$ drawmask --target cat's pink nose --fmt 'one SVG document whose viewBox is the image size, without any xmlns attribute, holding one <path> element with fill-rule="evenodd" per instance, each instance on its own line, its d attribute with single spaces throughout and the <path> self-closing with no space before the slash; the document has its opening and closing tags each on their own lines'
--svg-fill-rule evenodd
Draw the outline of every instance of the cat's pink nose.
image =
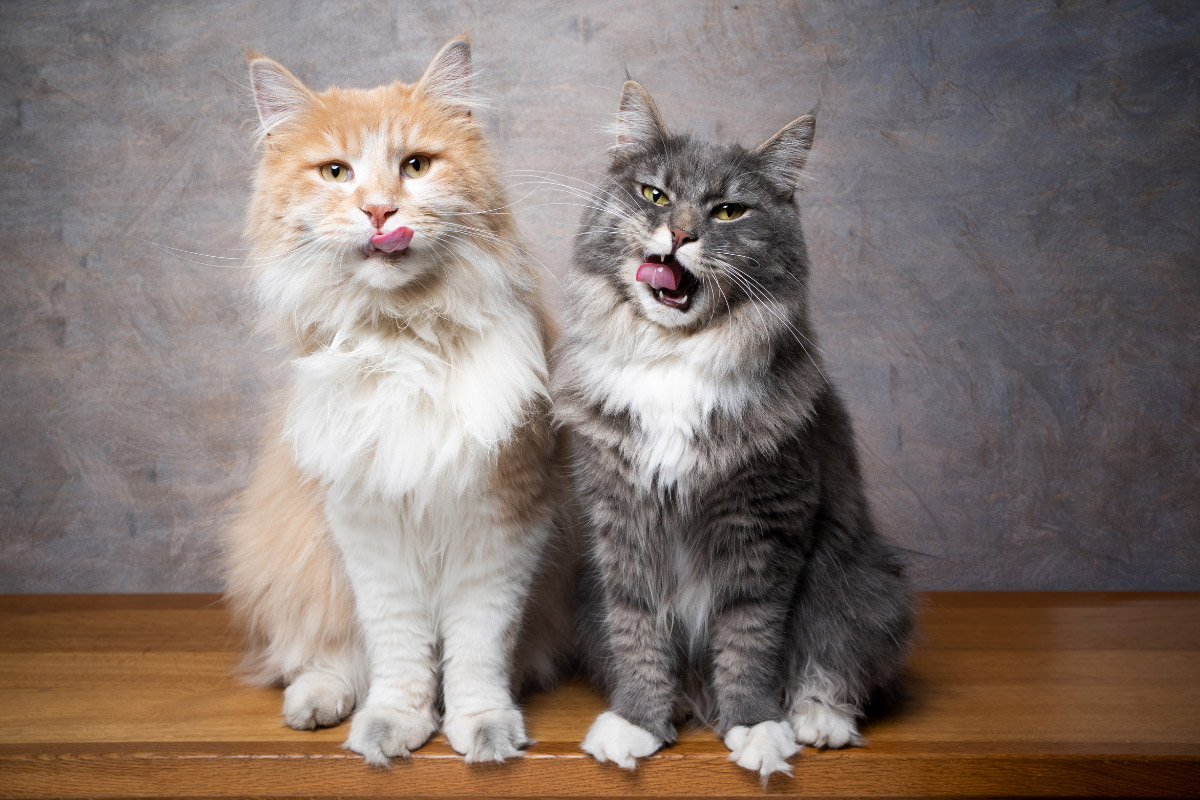
<svg viewBox="0 0 1200 800">
<path fill-rule="evenodd" d="M 398 210 L 395 206 L 380 204 L 369 204 L 361 207 L 361 210 L 371 218 L 372 223 L 376 229 L 382 229 L 383 224 L 389 216 Z"/>
<path fill-rule="evenodd" d="M 696 236 L 690 231 L 685 230 L 681 228 L 671 228 L 670 231 L 673 243 L 672 253 L 687 242 L 696 241 Z"/>
</svg>

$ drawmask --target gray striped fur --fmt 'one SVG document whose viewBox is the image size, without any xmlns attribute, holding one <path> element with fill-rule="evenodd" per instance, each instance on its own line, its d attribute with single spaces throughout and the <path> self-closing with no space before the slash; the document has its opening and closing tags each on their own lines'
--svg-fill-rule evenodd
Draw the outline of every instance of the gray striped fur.
<svg viewBox="0 0 1200 800">
<path fill-rule="evenodd" d="M 812 117 L 798 120 L 756 151 L 667 133 L 648 99 L 621 106 L 626 130 L 584 216 L 568 279 L 565 329 L 553 353 L 553 379 L 557 417 L 571 432 L 577 494 L 590 546 L 579 639 L 591 671 L 609 695 L 612 710 L 669 743 L 675 739 L 675 724 L 689 714 L 726 732 L 734 726 L 784 719 L 805 703 L 823 703 L 856 717 L 872 693 L 893 683 L 901 670 L 912 627 L 912 601 L 897 552 L 878 535 L 865 500 L 850 419 L 823 372 L 808 314 L 808 256 L 792 195 L 813 135 Z M 726 382 L 694 424 L 683 474 L 647 473 L 646 449 L 663 446 L 643 406 L 621 402 L 634 387 L 618 385 L 623 355 L 648 362 L 644 381 L 652 385 L 657 367 L 684 352 L 705 354 L 703 369 Z M 695 271 L 702 285 L 680 324 L 663 326 L 646 310 L 648 286 L 631 280 L 642 251 L 663 226 L 695 229 L 699 252 Z M 710 213 L 715 202 L 733 199 L 751 209 L 736 222 L 719 222 Z M 652 181 L 672 198 L 667 207 L 639 201 L 641 184 Z"/>
</svg>

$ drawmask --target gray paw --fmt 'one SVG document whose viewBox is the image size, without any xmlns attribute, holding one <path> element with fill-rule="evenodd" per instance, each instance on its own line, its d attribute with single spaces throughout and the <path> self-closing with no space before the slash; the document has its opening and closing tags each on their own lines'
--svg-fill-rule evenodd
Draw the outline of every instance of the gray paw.
<svg viewBox="0 0 1200 800">
<path fill-rule="evenodd" d="M 429 739 L 435 728 L 431 718 L 417 712 L 367 705 L 354 716 L 345 746 L 361 755 L 369 764 L 379 767 L 387 767 L 392 757 L 407 757 Z"/>
<path fill-rule="evenodd" d="M 524 730 L 522 715 L 516 708 L 506 708 L 453 716 L 447 719 L 443 729 L 452 747 L 464 756 L 468 763 L 487 762 L 501 762 L 507 759 L 523 755 L 522 751 L 529 743 Z"/>
<path fill-rule="evenodd" d="M 354 705 L 354 694 L 350 684 L 332 673 L 311 671 L 303 673 L 284 691 L 283 713 L 286 724 L 297 731 L 337 725 L 349 715 Z"/>
</svg>

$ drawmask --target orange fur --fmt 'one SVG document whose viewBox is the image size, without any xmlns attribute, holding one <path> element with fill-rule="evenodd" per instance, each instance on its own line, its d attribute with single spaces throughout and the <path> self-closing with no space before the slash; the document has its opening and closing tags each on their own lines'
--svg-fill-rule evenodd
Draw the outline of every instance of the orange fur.
<svg viewBox="0 0 1200 800">
<path fill-rule="evenodd" d="M 242 669 L 248 679 L 261 686 L 288 682 L 311 664 L 342 661 L 359 646 L 351 592 L 321 509 L 322 491 L 314 480 L 305 478 L 295 466 L 289 448 L 280 438 L 281 425 L 274 425 L 264 439 L 263 450 L 252 479 L 242 498 L 242 510 L 227 536 L 227 599 L 234 617 L 245 630 L 247 647 Z"/>
<path fill-rule="evenodd" d="M 326 493 L 396 504 L 398 521 L 410 498 L 389 494 L 406 479 L 405 458 L 464 459 L 459 496 L 485 496 L 497 509 L 489 523 L 541 537 L 560 504 L 559 446 L 551 424 L 545 365 L 551 325 L 542 316 L 537 276 L 523 252 L 480 126 L 459 94 L 460 84 L 431 68 L 417 84 L 396 83 L 368 90 L 335 88 L 314 93 L 276 62 L 248 53 L 264 132 L 262 153 L 245 231 L 255 245 L 255 285 L 265 324 L 294 357 L 335 371 L 322 385 L 296 383 L 264 441 L 262 455 L 227 541 L 229 607 L 247 634 L 246 672 L 254 682 L 290 684 L 298 690 L 283 706 L 289 726 L 333 725 L 367 694 L 369 624 L 360 624 L 348 575 L 354 573 L 327 521 Z M 547 684 L 564 658 L 571 582 L 559 565 L 575 549 L 552 537 L 531 583 L 543 601 L 526 610 L 521 661 L 534 681 Z M 383 464 L 381 443 L 365 446 L 346 462 L 337 435 L 356 442 L 365 426 L 394 445 L 378 414 L 363 414 L 363 408 L 388 408 L 389 396 L 377 387 L 399 375 L 422 387 L 407 409 L 423 422 L 401 446 L 418 448 Z M 395 208 L 396 218 L 416 231 L 412 249 L 383 260 L 366 248 L 364 210 L 377 204 Z M 428 175 L 409 181 L 400 167 L 414 153 L 430 158 Z M 355 164 L 353 182 L 333 183 L 322 175 L 322 164 Z M 444 442 L 419 438 L 441 424 L 451 426 Z M 361 750 L 374 764 L 389 754 L 368 743 Z M 477 463 L 485 464 L 476 484 L 471 476 Z M 314 406 L 297 407 L 315 395 L 323 398 Z M 513 539 L 514 553 L 531 546 Z M 343 382 L 357 388 L 339 395 Z"/>
</svg>

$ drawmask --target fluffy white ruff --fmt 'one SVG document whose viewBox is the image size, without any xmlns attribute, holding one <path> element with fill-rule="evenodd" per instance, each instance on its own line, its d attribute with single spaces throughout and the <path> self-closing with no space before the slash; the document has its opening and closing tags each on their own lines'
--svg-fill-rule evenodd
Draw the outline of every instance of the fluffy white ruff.
<svg viewBox="0 0 1200 800">
<path fill-rule="evenodd" d="M 690 488 L 687 478 L 696 465 L 700 453 L 695 444 L 708 434 L 707 422 L 713 411 L 720 410 L 736 418 L 756 402 L 763 387 L 764 354 L 769 354 L 772 332 L 764 326 L 738 326 L 714 325 L 687 335 L 650 321 L 614 291 L 605 279 L 580 274 L 567 288 L 571 315 L 563 341 L 563 363 L 571 364 L 570 381 L 582 404 L 601 407 L 606 413 L 628 412 L 638 426 L 639 442 L 626 454 L 637 466 L 642 485 L 674 486 L 684 493 Z"/>
<path fill-rule="evenodd" d="M 631 454 L 635 458 L 642 483 L 648 487 L 655 482 L 664 487 L 686 483 L 686 476 L 695 469 L 697 456 L 695 443 L 706 435 L 709 416 L 717 408 L 736 415 L 752 401 L 755 385 L 744 365 L 730 369 L 688 342 L 679 342 L 679 348 L 652 348 L 640 355 L 601 345 L 583 347 L 573 354 L 579 366 L 578 373 L 586 402 L 598 404 L 608 413 L 629 412 L 638 425 L 640 442 L 636 452 Z M 694 339 L 709 338 L 699 334 Z"/>
<path fill-rule="evenodd" d="M 355 694 L 354 688 L 341 677 L 330 672 L 312 670 L 302 673 L 284 691 L 283 713 L 286 724 L 297 731 L 336 725 L 348 716 L 353 709 Z"/>
<path fill-rule="evenodd" d="M 353 491 L 399 500 L 416 490 L 442 488 L 458 495 L 466 494 L 483 480 L 500 445 L 510 439 L 533 399 L 545 393 L 546 369 L 537 328 L 526 309 L 522 319 L 497 320 L 485 331 L 460 330 L 451 342 L 429 341 L 413 336 L 386 337 L 365 335 L 339 342 L 295 360 L 294 387 L 286 427 L 301 469 L 320 478 L 337 493 Z"/>
<path fill-rule="evenodd" d="M 786 760 L 799 752 L 791 726 L 786 722 L 764 721 L 752 727 L 736 726 L 725 735 L 724 742 L 731 752 L 729 758 L 743 768 L 758 772 L 764 785 L 772 773 L 781 772 L 791 776 L 793 770 Z"/>
<path fill-rule="evenodd" d="M 653 734 L 610 711 L 599 714 L 580 747 L 602 764 L 611 760 L 623 769 L 632 770 L 636 768 L 636 759 L 651 755 L 661 748 L 664 742 Z"/>
<path fill-rule="evenodd" d="M 850 745 L 861 745 L 863 740 L 857 729 L 854 717 L 827 704 L 814 699 L 807 699 L 796 702 L 790 715 L 790 719 L 797 741 L 820 748 L 838 749 Z"/>
</svg>

